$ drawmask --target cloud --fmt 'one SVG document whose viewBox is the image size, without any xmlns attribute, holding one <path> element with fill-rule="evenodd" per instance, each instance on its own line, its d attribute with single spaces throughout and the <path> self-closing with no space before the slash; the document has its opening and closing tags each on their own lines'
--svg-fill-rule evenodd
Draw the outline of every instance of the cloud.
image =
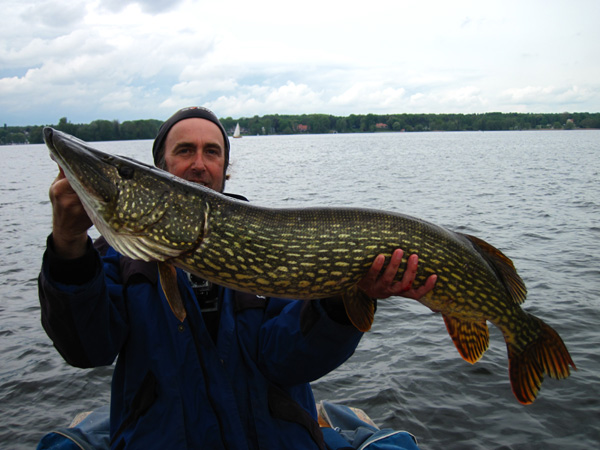
<svg viewBox="0 0 600 450">
<path fill-rule="evenodd" d="M 411 95 L 408 102 L 408 107 L 411 112 L 434 113 L 485 112 L 492 101 L 485 96 L 480 88 L 473 86 L 465 86 L 456 88 L 445 87 L 427 92 L 417 92 Z"/>
<path fill-rule="evenodd" d="M 323 111 L 325 103 L 322 99 L 321 93 L 313 91 L 309 86 L 289 81 L 283 85 L 277 86 L 267 86 L 251 85 L 239 86 L 235 93 L 230 95 L 223 95 L 212 101 L 207 102 L 207 106 L 217 111 L 225 111 L 219 115 L 252 116 L 259 114 L 291 114 Z"/>
<path fill-rule="evenodd" d="M 186 74 L 186 68 L 204 59 L 214 48 L 212 37 L 185 28 L 167 27 L 148 33 L 153 23 L 133 24 L 128 27 L 85 26 L 75 21 L 72 29 L 66 28 L 59 33 L 50 33 L 11 47 L 0 45 L 0 110 L 11 111 L 18 117 L 24 117 L 30 109 L 33 116 L 43 110 L 62 116 L 83 115 L 77 111 L 85 111 L 83 118 L 75 120 L 88 121 L 97 118 L 134 118 L 155 117 L 160 102 L 169 96 L 182 73 Z M 86 22 L 102 23 L 106 18 L 96 12 L 86 15 Z M 121 14 L 118 19 L 123 23 L 131 23 L 131 18 Z M 36 23 L 36 27 L 45 29 L 46 24 Z"/>
<path fill-rule="evenodd" d="M 170 11 L 177 9 L 184 0 L 171 0 L 167 1 L 161 0 L 101 0 L 100 3 L 101 7 L 113 13 L 118 13 L 123 11 L 127 6 L 136 5 L 143 11 L 150 14 L 155 14 Z"/>
<path fill-rule="evenodd" d="M 405 98 L 406 90 L 401 87 L 388 87 L 384 84 L 375 82 L 359 82 L 354 84 L 342 93 L 331 98 L 330 104 L 337 107 L 349 107 L 356 110 L 359 105 L 363 105 L 375 112 L 394 107 L 401 109 L 401 105 L 405 102 Z"/>
<path fill-rule="evenodd" d="M 500 98 L 507 103 L 519 105 L 530 105 L 534 106 L 541 105 L 568 105 L 572 107 L 598 97 L 598 93 L 589 91 L 591 90 L 576 85 L 572 86 L 565 86 L 561 87 L 551 86 L 528 86 L 520 88 L 511 88 L 502 92 Z"/>
<path fill-rule="evenodd" d="M 466 86 L 456 89 L 450 90 L 441 94 L 440 103 L 451 106 L 456 109 L 472 109 L 477 111 L 481 110 L 481 107 L 486 105 L 488 101 L 484 96 L 480 88 L 475 86 Z"/>
<path fill-rule="evenodd" d="M 84 3 L 61 0 L 49 0 L 28 4 L 19 17 L 25 22 L 30 24 L 40 24 L 44 26 L 63 30 L 82 23 L 86 13 L 86 8 Z"/>
<path fill-rule="evenodd" d="M 296 109 L 307 110 L 304 108 L 312 108 L 316 111 L 320 110 L 322 105 L 321 94 L 304 84 L 297 84 L 289 80 L 285 85 L 270 90 L 264 99 L 264 103 L 275 110 L 291 110 Z"/>
<path fill-rule="evenodd" d="M 527 111 L 598 110 L 600 86 L 599 29 L 591 18 L 595 2 L 585 3 L 588 10 L 544 3 L 544 21 L 531 20 L 539 15 L 539 5 L 521 7 L 519 2 L 511 0 L 503 7 L 482 2 L 450 4 L 442 2 L 408 4 L 383 0 L 372 9 L 340 9 L 319 0 L 308 0 L 301 5 L 269 0 L 255 4 L 232 0 L 219 3 L 200 1 L 87 0 L 76 2 L 62 0 L 8 0 L 0 20 L 0 109 L 4 122 L 19 124 L 51 121 L 66 116 L 78 123 L 103 118 L 126 120 L 140 118 L 163 118 L 184 105 L 201 104 L 213 107 L 220 116 L 251 116 L 271 113 L 296 114 L 317 112 L 344 115 L 361 113 Z"/>
<path fill-rule="evenodd" d="M 513 88 L 505 90 L 502 94 L 504 98 L 511 102 L 515 102 L 520 103 L 530 101 L 539 101 L 541 97 L 546 97 L 554 92 L 556 88 L 552 86 L 543 87 L 539 86 L 528 86 L 521 88 Z"/>
</svg>

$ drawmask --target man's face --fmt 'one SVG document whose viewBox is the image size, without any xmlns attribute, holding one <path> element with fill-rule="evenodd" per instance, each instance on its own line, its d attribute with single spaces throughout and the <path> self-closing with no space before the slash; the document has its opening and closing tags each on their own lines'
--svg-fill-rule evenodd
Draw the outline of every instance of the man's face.
<svg viewBox="0 0 600 450">
<path fill-rule="evenodd" d="M 208 120 L 197 118 L 189 118 L 177 122 L 170 130 L 165 141 L 165 165 L 167 171 L 183 179 L 201 184 L 209 188 L 221 192 L 224 186 L 224 175 L 225 153 L 224 138 L 218 126 Z"/>
</svg>

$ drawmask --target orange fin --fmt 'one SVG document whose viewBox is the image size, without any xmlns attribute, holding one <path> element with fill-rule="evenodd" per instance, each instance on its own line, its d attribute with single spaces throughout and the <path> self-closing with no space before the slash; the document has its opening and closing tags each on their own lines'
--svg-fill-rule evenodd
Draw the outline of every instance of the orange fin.
<svg viewBox="0 0 600 450">
<path fill-rule="evenodd" d="M 509 363 L 509 374 L 513 393 L 521 404 L 531 404 L 535 399 L 540 389 L 545 374 L 556 379 L 564 379 L 570 375 L 570 365 L 575 371 L 577 369 L 564 343 L 556 331 L 539 319 L 530 315 L 540 326 L 540 332 L 535 341 L 531 342 L 524 350 L 520 351 L 513 345 L 507 344 Z"/>
<path fill-rule="evenodd" d="M 342 295 L 343 301 L 347 315 L 352 323 L 359 331 L 364 332 L 369 331 L 374 320 L 375 306 L 375 302 L 356 287 L 355 287 Z"/>
<path fill-rule="evenodd" d="M 462 234 L 473 243 L 475 248 L 494 270 L 508 290 L 510 297 L 516 304 L 520 304 L 524 302 L 527 292 L 524 282 L 517 273 L 512 261 L 499 250 L 481 239 L 474 236 Z"/>
<path fill-rule="evenodd" d="M 176 268 L 167 262 L 158 262 L 159 275 L 162 288 L 166 298 L 173 313 L 179 321 L 183 322 L 187 315 L 180 293 L 177 282 Z"/>
<path fill-rule="evenodd" d="M 484 353 L 489 348 L 489 330 L 485 320 L 478 322 L 457 319 L 446 315 L 443 315 L 447 330 L 461 356 L 467 361 L 472 364 L 478 361 Z"/>
</svg>

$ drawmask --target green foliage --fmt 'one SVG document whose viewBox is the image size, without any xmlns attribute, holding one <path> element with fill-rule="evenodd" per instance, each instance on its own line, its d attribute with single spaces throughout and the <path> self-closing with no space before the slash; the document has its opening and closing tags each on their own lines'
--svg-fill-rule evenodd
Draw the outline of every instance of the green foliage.
<svg viewBox="0 0 600 450">
<path fill-rule="evenodd" d="M 231 136 L 236 124 L 240 124 L 242 135 L 256 135 L 345 133 L 366 132 L 381 132 L 466 131 L 528 130 L 541 129 L 600 129 L 600 113 L 534 113 L 530 114 L 489 112 L 480 114 L 381 114 L 351 115 L 346 117 L 323 114 L 284 115 L 278 114 L 235 119 L 229 117 L 220 119 Z M 64 116 L 53 127 L 87 141 L 102 141 L 154 139 L 162 122 L 154 119 L 119 122 L 115 120 L 96 120 L 88 124 L 73 124 Z M 43 143 L 42 126 L 9 127 L 5 125 L 0 130 L 0 145 L 31 143 Z"/>
<path fill-rule="evenodd" d="M 394 114 L 380 115 L 372 114 L 343 117 L 321 114 L 297 115 L 269 115 L 258 117 L 233 119 L 230 117 L 220 120 L 231 135 L 238 122 L 243 134 L 250 135 L 264 134 L 339 133 L 405 131 L 409 132 L 428 131 L 487 131 L 510 130 L 553 129 L 600 128 L 600 113 L 565 113 L 531 114 L 490 112 L 481 114 Z"/>
<path fill-rule="evenodd" d="M 146 120 L 126 121 L 121 124 L 116 120 L 111 121 L 105 120 L 96 120 L 88 124 L 74 124 L 68 121 L 66 117 L 60 118 L 58 124 L 49 126 L 75 136 L 86 141 L 103 141 L 126 140 L 154 139 L 162 122 L 154 119 Z M 9 127 L 5 125 L 3 129 L 0 129 L 0 145 L 29 143 L 34 144 L 43 143 L 43 126 Z"/>
</svg>

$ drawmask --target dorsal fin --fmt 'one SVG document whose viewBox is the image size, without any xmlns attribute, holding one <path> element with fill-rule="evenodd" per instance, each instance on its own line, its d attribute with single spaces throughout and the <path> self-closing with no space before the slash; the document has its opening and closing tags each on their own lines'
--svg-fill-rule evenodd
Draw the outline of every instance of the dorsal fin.
<svg viewBox="0 0 600 450">
<path fill-rule="evenodd" d="M 470 235 L 462 234 L 474 244 L 474 247 L 490 265 L 499 277 L 507 289 L 512 300 L 517 304 L 521 304 L 525 300 L 527 291 L 524 282 L 517 273 L 512 261 L 499 250 L 481 239 Z"/>
</svg>

